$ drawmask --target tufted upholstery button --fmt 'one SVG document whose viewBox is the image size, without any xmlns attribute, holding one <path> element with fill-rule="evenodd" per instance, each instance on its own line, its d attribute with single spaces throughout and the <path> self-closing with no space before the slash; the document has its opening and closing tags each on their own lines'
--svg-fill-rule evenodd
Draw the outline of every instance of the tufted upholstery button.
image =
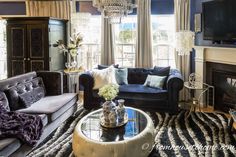
<svg viewBox="0 0 236 157">
<path fill-rule="evenodd" d="M 11 109 L 11 110 L 15 110 L 19 109 L 23 107 L 27 107 L 31 104 L 37 101 L 42 98 L 45 94 L 45 90 L 43 85 L 42 78 L 38 77 L 29 82 L 21 83 L 18 82 L 14 83 L 19 85 L 11 87 L 10 88 L 6 90 L 6 92 Z M 41 85 L 39 85 L 39 82 L 41 82 Z M 26 81 L 26 78 L 25 80 L 22 81 Z"/>
</svg>

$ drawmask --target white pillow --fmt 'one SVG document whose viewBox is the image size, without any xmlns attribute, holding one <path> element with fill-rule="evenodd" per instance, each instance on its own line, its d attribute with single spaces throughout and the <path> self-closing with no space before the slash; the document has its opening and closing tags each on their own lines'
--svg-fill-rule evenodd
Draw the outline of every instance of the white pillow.
<svg viewBox="0 0 236 157">
<path fill-rule="evenodd" d="M 111 66 L 105 69 L 100 70 L 96 69 L 93 69 L 92 71 L 92 75 L 94 79 L 94 85 L 93 89 L 98 89 L 102 87 L 107 84 L 114 84 L 118 85 L 116 81 L 115 74 L 115 69 L 112 64 Z"/>
<path fill-rule="evenodd" d="M 148 75 L 144 84 L 144 86 L 146 86 L 156 88 L 161 88 L 162 90 L 166 77 L 166 76 L 149 75 Z"/>
</svg>

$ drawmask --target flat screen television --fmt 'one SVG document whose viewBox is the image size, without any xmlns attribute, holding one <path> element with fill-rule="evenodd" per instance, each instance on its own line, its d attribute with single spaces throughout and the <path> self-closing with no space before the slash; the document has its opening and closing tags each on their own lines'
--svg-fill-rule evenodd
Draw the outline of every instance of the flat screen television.
<svg viewBox="0 0 236 157">
<path fill-rule="evenodd" d="M 203 39 L 205 40 L 220 41 L 236 41 L 236 0 L 216 0 L 214 1 L 205 2 L 202 4 L 203 10 Z"/>
</svg>

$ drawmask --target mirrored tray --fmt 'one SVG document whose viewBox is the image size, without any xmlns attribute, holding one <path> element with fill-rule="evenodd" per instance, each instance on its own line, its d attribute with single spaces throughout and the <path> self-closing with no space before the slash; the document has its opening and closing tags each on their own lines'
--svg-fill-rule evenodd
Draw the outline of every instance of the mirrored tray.
<svg viewBox="0 0 236 157">
<path fill-rule="evenodd" d="M 115 128 L 120 127 L 124 125 L 128 122 L 128 116 L 126 112 L 124 116 L 124 121 L 122 122 L 118 122 L 118 119 L 117 122 L 114 124 L 106 124 L 104 118 L 103 114 L 101 115 L 100 120 L 100 124 L 102 127 L 109 128 Z"/>
</svg>

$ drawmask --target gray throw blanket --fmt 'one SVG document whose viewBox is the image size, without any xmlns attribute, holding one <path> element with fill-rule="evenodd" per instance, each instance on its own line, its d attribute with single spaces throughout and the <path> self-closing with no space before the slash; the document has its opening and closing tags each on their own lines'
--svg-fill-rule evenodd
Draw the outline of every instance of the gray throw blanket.
<svg viewBox="0 0 236 157">
<path fill-rule="evenodd" d="M 42 121 L 40 117 L 36 115 L 32 115 L 23 113 L 8 111 L 1 105 L 1 101 L 0 103 L 0 139 L 12 137 L 20 139 L 23 142 L 31 146 L 35 146 L 36 145 L 38 140 L 39 140 L 43 130 L 43 125 Z"/>
</svg>

